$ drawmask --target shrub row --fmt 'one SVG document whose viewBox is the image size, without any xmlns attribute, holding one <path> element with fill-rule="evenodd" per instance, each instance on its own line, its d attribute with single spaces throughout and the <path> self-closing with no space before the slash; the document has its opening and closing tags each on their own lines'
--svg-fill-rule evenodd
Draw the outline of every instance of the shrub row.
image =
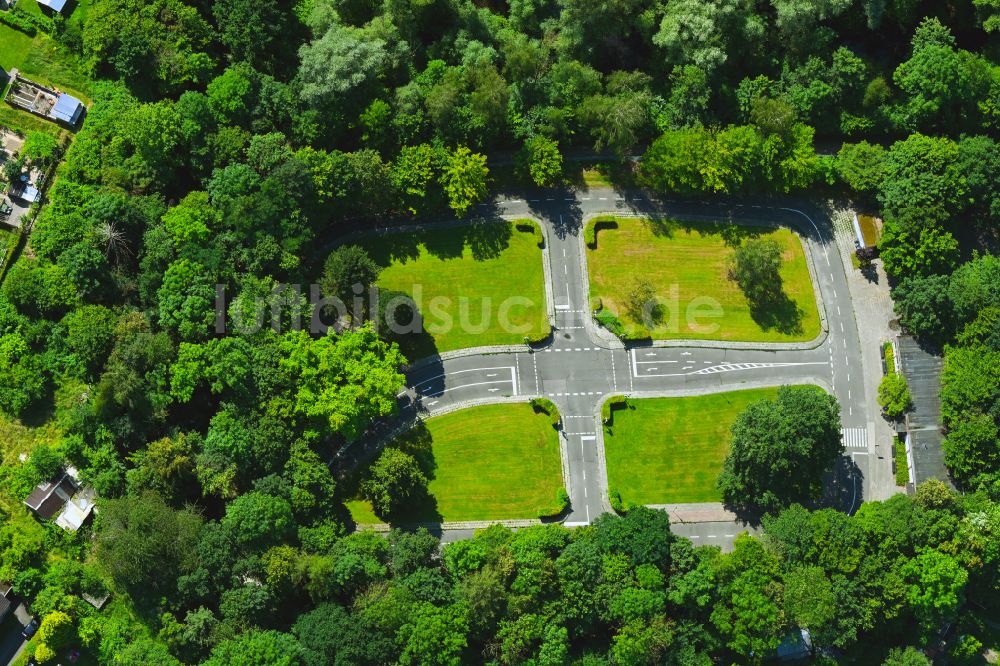
<svg viewBox="0 0 1000 666">
<path fill-rule="evenodd" d="M 628 406 L 627 400 L 624 395 L 617 395 L 609 398 L 605 401 L 602 407 L 602 422 L 606 425 L 611 425 L 613 421 L 613 415 L 614 411 Z"/>
<path fill-rule="evenodd" d="M 910 482 L 905 443 L 902 438 L 897 437 L 894 444 L 895 450 L 895 465 L 896 463 L 895 474 L 896 484 L 899 486 L 904 486 Z"/>
<path fill-rule="evenodd" d="M 563 513 L 569 505 L 570 499 L 568 494 L 565 488 L 559 488 L 556 493 L 556 497 L 554 503 L 551 507 L 543 507 L 537 510 L 537 517 L 540 519 L 557 516 Z"/>
<path fill-rule="evenodd" d="M 609 501 L 614 511 L 620 514 L 626 513 L 637 505 L 630 503 L 626 503 L 622 498 L 620 491 L 613 487 L 609 487 Z"/>
<path fill-rule="evenodd" d="M 597 232 L 602 229 L 614 229 L 618 228 L 618 224 L 615 218 L 611 216 L 599 216 L 590 220 L 586 226 L 585 231 L 585 241 L 588 247 L 595 250 L 597 246 Z"/>
<path fill-rule="evenodd" d="M 46 17 L 30 13 L 17 7 L 5 12 L 0 12 L 0 22 L 8 26 L 24 33 L 29 36 L 34 37 L 39 31 L 48 32 L 53 32 L 55 27 L 53 21 Z"/>
<path fill-rule="evenodd" d="M 520 220 L 515 223 L 515 227 L 517 231 L 532 234 L 536 239 L 537 245 L 540 249 L 545 247 L 544 237 L 539 227 L 535 222 L 528 220 Z"/>
<path fill-rule="evenodd" d="M 535 412 L 545 414 L 549 416 L 553 428 L 558 428 L 561 421 L 557 406 L 550 400 L 543 397 L 538 398 L 533 398 L 530 403 Z"/>
<path fill-rule="evenodd" d="M 594 319 L 602 326 L 612 333 L 620 338 L 625 338 L 625 333 L 624 326 L 620 319 L 613 313 L 602 306 L 594 313 Z"/>
<path fill-rule="evenodd" d="M 891 375 L 895 374 L 894 349 L 891 342 L 885 342 L 883 345 L 886 368 L 886 374 Z"/>
</svg>

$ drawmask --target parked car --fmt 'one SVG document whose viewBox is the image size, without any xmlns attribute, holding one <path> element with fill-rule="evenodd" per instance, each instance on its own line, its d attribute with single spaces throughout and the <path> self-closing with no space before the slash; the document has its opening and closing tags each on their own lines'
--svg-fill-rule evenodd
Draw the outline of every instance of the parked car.
<svg viewBox="0 0 1000 666">
<path fill-rule="evenodd" d="M 22 631 L 22 636 L 26 639 L 30 639 L 37 631 L 39 627 L 39 621 L 34 618 L 26 625 Z"/>
</svg>

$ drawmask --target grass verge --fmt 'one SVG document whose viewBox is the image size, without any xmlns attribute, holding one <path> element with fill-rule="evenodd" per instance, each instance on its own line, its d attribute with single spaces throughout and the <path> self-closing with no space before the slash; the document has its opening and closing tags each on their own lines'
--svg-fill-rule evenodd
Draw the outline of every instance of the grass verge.
<svg viewBox="0 0 1000 666">
<path fill-rule="evenodd" d="M 614 218 L 617 227 L 610 227 L 606 218 L 600 218 L 605 225 L 587 254 L 590 277 L 591 301 L 601 300 L 602 306 L 620 318 L 628 338 L 679 339 L 700 339 L 765 342 L 809 341 L 820 333 L 820 319 L 805 254 L 798 238 L 791 230 L 716 223 L 701 224 L 627 218 Z M 750 237 L 769 237 L 778 242 L 783 250 L 782 277 L 784 300 L 763 306 L 753 307 L 736 283 L 728 278 L 727 263 L 737 245 Z M 630 295 L 640 283 L 648 284 L 660 300 L 662 313 L 651 328 L 645 327 L 629 305 Z"/>
<path fill-rule="evenodd" d="M 557 431 L 553 428 L 551 415 L 528 404 L 517 403 L 479 406 L 432 418 L 397 439 L 393 444 L 415 456 L 430 479 L 428 501 L 399 518 L 399 522 L 425 522 L 522 519 L 558 513 L 560 492 L 564 489 Z M 379 522 L 367 501 L 355 498 L 346 502 L 353 519 L 360 524 Z"/>
<path fill-rule="evenodd" d="M 623 505 L 705 502 L 720 501 L 721 495 L 714 485 L 727 453 L 731 426 L 739 413 L 751 403 L 763 399 L 774 399 L 778 388 L 766 388 L 678 398 L 628 399 L 626 408 L 614 410 L 613 426 L 605 426 L 605 447 L 609 488 L 618 493 Z"/>
<path fill-rule="evenodd" d="M 493 221 L 453 228 L 390 234 L 362 242 L 374 260 L 384 267 L 378 282 L 385 303 L 395 294 L 404 294 L 413 299 L 424 318 L 423 332 L 401 333 L 397 338 L 403 351 L 411 360 L 451 350 L 477 346 L 515 344 L 546 339 L 550 332 L 545 300 L 540 231 L 534 223 Z M 399 324 L 409 324 L 410 314 L 404 307 L 397 317 Z"/>
</svg>

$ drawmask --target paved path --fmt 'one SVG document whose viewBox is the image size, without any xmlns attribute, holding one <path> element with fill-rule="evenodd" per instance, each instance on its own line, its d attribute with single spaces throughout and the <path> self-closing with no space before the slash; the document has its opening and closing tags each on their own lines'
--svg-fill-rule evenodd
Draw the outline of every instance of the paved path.
<svg viewBox="0 0 1000 666">
<path fill-rule="evenodd" d="M 563 419 L 571 504 L 567 525 L 587 524 L 609 509 L 599 405 L 610 395 L 679 396 L 794 383 L 815 383 L 834 393 L 841 404 L 846 450 L 842 467 L 848 474 L 850 487 L 842 492 L 844 509 L 856 508 L 868 494 L 864 481 L 870 477 L 870 418 L 859 338 L 845 267 L 829 219 L 820 211 L 757 203 L 680 202 L 652 199 L 646 193 L 595 189 L 533 198 L 497 200 L 483 208 L 508 218 L 531 217 L 541 222 L 546 238 L 554 313 L 553 336 L 547 345 L 526 351 L 469 355 L 416 365 L 407 377 L 404 416 L 431 416 L 469 404 L 544 396 L 556 402 Z M 786 225 L 798 232 L 804 241 L 817 287 L 824 331 L 815 341 L 804 344 L 674 342 L 669 346 L 625 346 L 597 328 L 589 313 L 589 297 L 582 229 L 586 219 L 604 213 L 631 215 L 667 215 L 674 219 L 715 220 Z M 725 547 L 746 526 L 731 520 L 728 527 L 692 536 L 712 538 Z"/>
</svg>

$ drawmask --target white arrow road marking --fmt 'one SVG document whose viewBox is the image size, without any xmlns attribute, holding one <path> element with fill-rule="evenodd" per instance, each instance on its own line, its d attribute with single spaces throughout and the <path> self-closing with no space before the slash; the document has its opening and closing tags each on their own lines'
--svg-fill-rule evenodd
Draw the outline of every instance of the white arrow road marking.
<svg viewBox="0 0 1000 666">
<path fill-rule="evenodd" d="M 489 379 L 489 377 L 493 377 L 497 376 L 497 373 L 490 373 L 486 375 Z"/>
</svg>

